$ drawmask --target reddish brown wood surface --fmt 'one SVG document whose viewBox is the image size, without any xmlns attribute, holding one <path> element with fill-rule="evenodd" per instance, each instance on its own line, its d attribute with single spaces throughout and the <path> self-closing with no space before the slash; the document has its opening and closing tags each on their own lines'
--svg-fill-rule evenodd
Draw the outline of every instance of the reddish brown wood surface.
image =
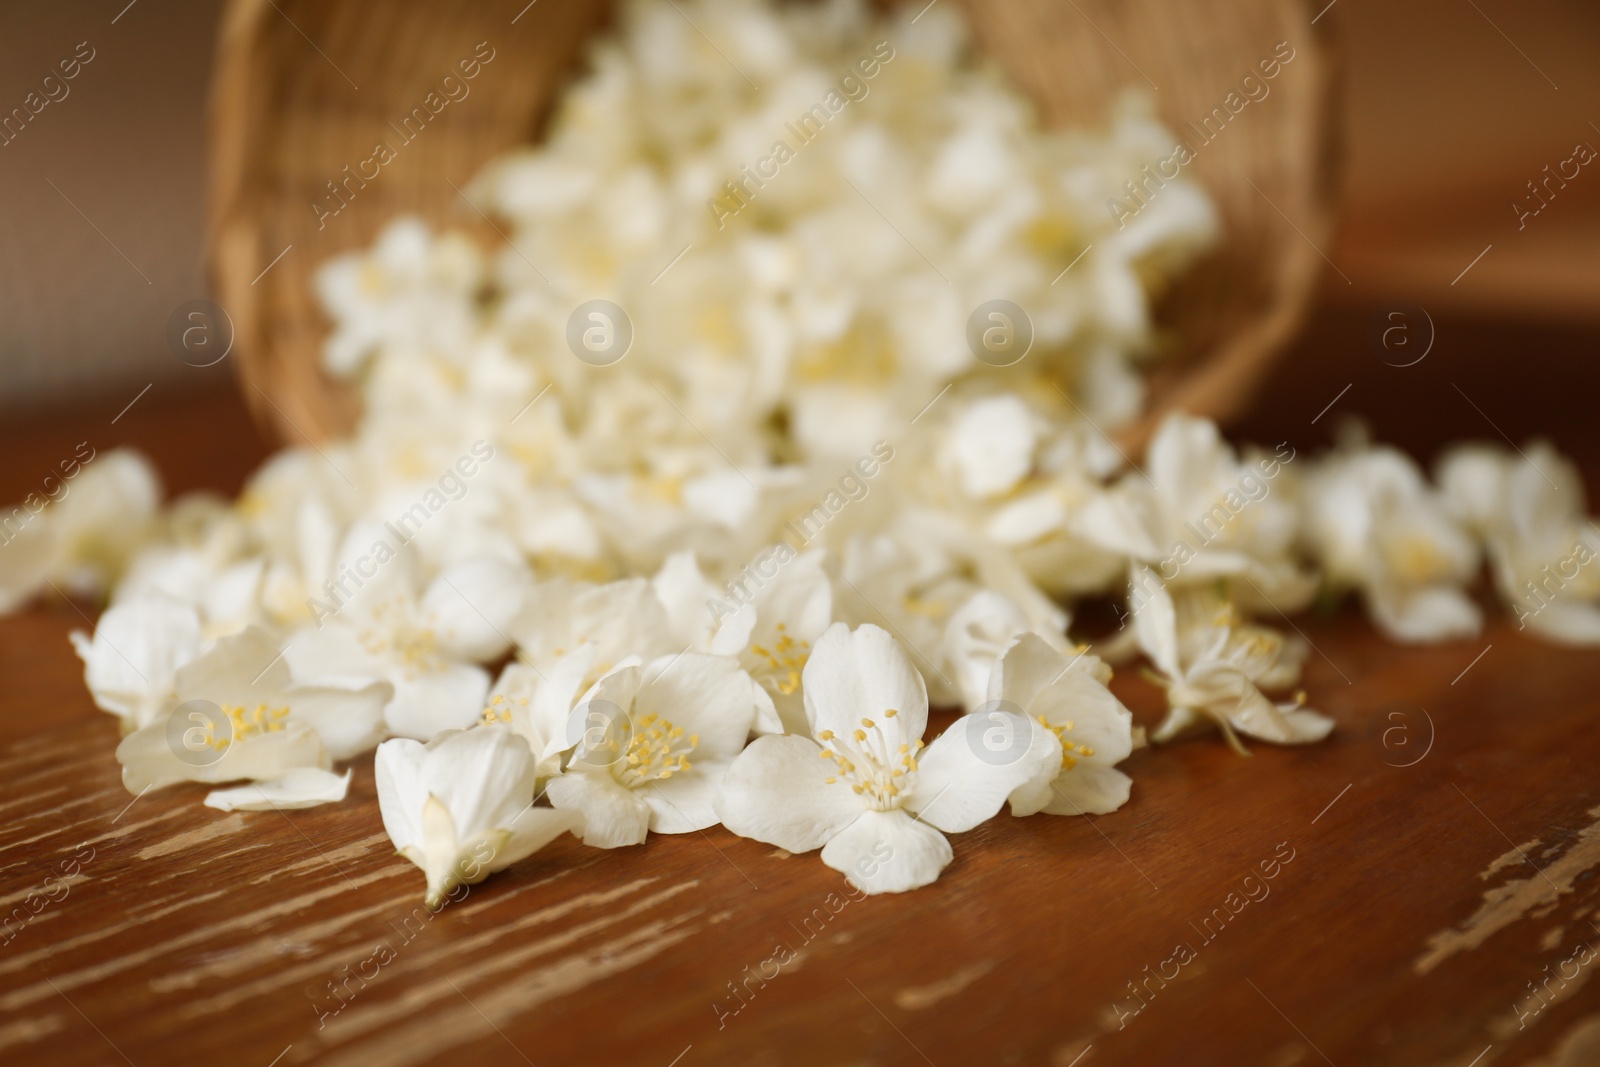
<svg viewBox="0 0 1600 1067">
<path fill-rule="evenodd" d="M 955 840 L 956 860 L 936 885 L 907 895 L 858 900 L 814 855 L 787 857 L 718 829 L 604 853 L 564 839 L 425 920 L 418 871 L 393 854 L 378 817 L 369 763 L 361 760 L 347 804 L 290 813 L 224 814 L 201 807 L 198 787 L 131 797 L 119 784 L 114 719 L 93 708 L 65 637 L 93 607 L 55 603 L 0 622 L 0 906 L 13 916 L 0 949 L 0 1062 L 68 1064 L 679 1064 L 1258 1064 L 1594 1064 L 1600 988 L 1580 946 L 1600 944 L 1599 656 L 1531 643 L 1501 620 L 1477 641 L 1408 650 L 1377 639 L 1354 609 L 1295 621 L 1315 645 L 1305 686 L 1340 726 L 1328 743 L 1294 751 L 1260 745 L 1244 760 L 1213 739 L 1136 753 L 1133 800 L 1120 812 L 1095 819 L 1003 816 Z M 1308 421 L 1349 380 L 1351 410 L 1371 410 L 1380 432 L 1426 452 L 1448 437 L 1496 434 L 1449 386 L 1453 380 L 1516 438 L 1542 427 L 1595 471 L 1588 422 L 1595 370 L 1562 356 L 1592 351 L 1593 337 L 1442 323 L 1439 355 L 1406 372 L 1385 367 L 1363 348 L 1363 317 L 1324 317 L 1288 364 L 1250 429 L 1260 439 L 1316 444 L 1333 420 Z M 173 487 L 233 490 L 262 453 L 233 394 L 215 390 L 187 397 L 156 391 L 110 426 L 125 398 L 3 429 L 3 498 L 19 497 L 64 446 L 134 440 L 153 453 Z M 1157 692 L 1124 669 L 1115 684 L 1145 724 L 1158 715 Z M 1508 336 L 1541 355 L 1513 375 L 1499 355 Z M 774 972 L 780 945 L 800 956 Z"/>
</svg>

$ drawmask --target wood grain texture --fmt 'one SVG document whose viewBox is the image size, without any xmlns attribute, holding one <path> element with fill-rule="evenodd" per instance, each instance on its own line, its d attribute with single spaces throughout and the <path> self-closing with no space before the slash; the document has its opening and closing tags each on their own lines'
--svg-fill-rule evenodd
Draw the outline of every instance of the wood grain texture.
<svg viewBox="0 0 1600 1067">
<path fill-rule="evenodd" d="M 1544 1054 L 1600 1008 L 1588 965 L 1539 1011 L 1529 990 L 1596 934 L 1600 886 L 1600 745 L 1589 726 L 1600 668 L 1592 655 L 1528 645 L 1503 627 L 1484 635 L 1492 649 L 1452 686 L 1481 645 L 1396 653 L 1352 615 L 1306 626 L 1318 648 L 1307 681 L 1341 726 L 1327 745 L 1238 757 L 1214 740 L 1137 753 L 1134 798 L 1121 812 L 1095 819 L 1003 816 L 955 840 L 956 861 L 934 887 L 901 897 L 856 898 L 815 856 L 789 856 L 719 829 L 604 853 L 565 839 L 431 914 L 415 867 L 395 856 L 380 825 L 369 763 L 362 761 L 345 805 L 285 813 L 222 814 L 199 806 L 203 789 L 184 787 L 133 799 L 117 780 L 114 721 L 90 707 L 64 635 L 82 620 L 64 606 L 5 622 L 5 675 L 35 680 L 2 700 L 12 739 L 0 751 L 0 903 L 12 916 L 0 954 L 0 1055 L 63 1064 L 209 1062 L 358 1064 L 510 1063 L 589 1063 L 873 1063 L 1066 1063 L 1092 1045 L 1092 1063 L 1471 1063 L 1523 1063 Z M 1120 693 L 1150 723 L 1157 695 L 1144 683 L 1118 678 Z"/>
</svg>

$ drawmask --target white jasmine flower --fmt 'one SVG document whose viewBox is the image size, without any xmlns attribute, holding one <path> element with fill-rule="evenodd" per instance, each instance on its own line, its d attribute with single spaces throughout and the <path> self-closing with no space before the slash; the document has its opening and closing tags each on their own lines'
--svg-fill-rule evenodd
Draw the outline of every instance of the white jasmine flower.
<svg viewBox="0 0 1600 1067">
<path fill-rule="evenodd" d="M 1222 656 L 1239 665 L 1261 690 L 1279 690 L 1297 685 L 1309 647 L 1300 636 L 1290 637 L 1270 627 L 1248 620 L 1221 586 L 1213 585 L 1170 590 L 1176 610 L 1179 662 L 1193 662 L 1215 648 L 1217 629 L 1226 628 L 1229 634 Z"/>
<path fill-rule="evenodd" d="M 868 893 L 907 891 L 933 882 L 954 856 L 943 832 L 967 831 L 994 814 L 1015 791 L 1058 771 L 1062 753 L 1052 731 L 1037 730 L 1022 715 L 1000 711 L 962 718 L 924 750 L 921 736 L 927 721 L 927 693 L 922 679 L 903 650 L 886 631 L 868 624 L 853 631 L 837 622 L 817 641 L 804 673 L 804 703 L 812 737 L 792 735 L 758 737 L 732 764 L 716 809 L 730 830 L 798 853 L 821 847 L 823 863 L 845 873 L 850 882 Z M 1009 741 L 999 760 L 973 739 L 986 730 L 999 730 Z"/>
<path fill-rule="evenodd" d="M 404 218 L 391 222 L 368 253 L 347 254 L 328 262 L 315 277 L 319 297 L 337 326 L 326 344 L 325 360 L 330 371 L 343 377 L 355 374 L 379 346 L 393 346 L 448 355 L 461 351 L 470 339 L 475 316 L 472 300 L 484 270 L 479 253 L 461 234 L 447 234 L 434 238 L 420 219 Z"/>
<path fill-rule="evenodd" d="M 1006 549 L 1036 585 L 1058 597 L 1106 592 L 1125 575 L 1127 555 L 1156 552 L 1137 515 L 1128 513 L 1124 495 L 1106 487 L 1103 480 L 1125 462 L 1111 442 L 1074 414 L 1072 421 L 1054 426 L 1048 442 L 1039 446 L 1034 473 L 997 500 L 978 526 L 984 539 Z"/>
<path fill-rule="evenodd" d="M 288 492 L 276 482 L 296 481 L 290 466 L 271 480 L 259 475 L 246 494 L 246 503 L 255 499 L 266 514 L 281 510 L 285 521 L 257 524 L 257 536 L 270 554 L 259 593 L 261 607 L 279 624 L 290 626 L 312 621 L 317 603 L 330 595 L 329 583 L 338 564 L 342 528 L 328 502 L 314 492 L 297 500 L 278 501 L 278 495 Z"/>
<path fill-rule="evenodd" d="M 947 621 L 944 638 L 944 657 L 960 690 L 963 707 L 973 711 L 993 696 L 989 693 L 991 677 L 1004 651 L 1020 636 L 1033 631 L 1033 624 L 1011 599 L 991 590 L 983 589 L 974 593 Z M 1034 634 L 1035 638 L 1063 653 L 1067 647 L 1064 633 L 1050 628 Z"/>
<path fill-rule="evenodd" d="M 85 682 L 99 708 L 120 715 L 124 732 L 131 732 L 156 720 L 171 705 L 176 672 L 200 653 L 200 619 L 194 608 L 155 592 L 112 605 L 100 616 L 92 638 L 78 630 L 69 635 L 75 650 L 85 665 Z"/>
<path fill-rule="evenodd" d="M 585 843 L 607 848 L 643 843 L 648 832 L 672 834 L 702 830 L 718 821 L 712 804 L 729 763 L 741 749 L 755 722 L 755 685 L 734 659 L 686 651 L 641 664 L 626 661 L 598 680 L 580 702 L 586 730 L 564 773 L 550 781 L 547 792 L 556 808 L 578 809 L 586 816 Z"/>
<path fill-rule="evenodd" d="M 1520 627 L 1560 644 L 1600 645 L 1600 566 L 1593 561 L 1600 552 L 1600 532 L 1586 515 L 1582 479 L 1575 466 L 1546 442 L 1534 442 L 1520 455 L 1487 446 L 1464 446 L 1450 452 L 1441 463 L 1438 481 L 1451 507 L 1486 544 L 1496 590 L 1515 614 Z"/>
<path fill-rule="evenodd" d="M 51 569 L 54 579 L 69 592 L 97 596 L 123 569 L 130 554 L 141 546 L 149 532 L 161 497 L 160 480 L 148 458 L 131 449 L 116 449 L 84 465 L 67 493 L 49 510 L 48 529 L 57 554 Z"/>
<path fill-rule="evenodd" d="M 1033 469 L 1034 451 L 1040 436 L 1035 415 L 1019 397 L 1008 393 L 973 400 L 965 405 L 951 424 L 948 435 L 942 443 L 947 463 L 963 492 L 975 498 L 991 498 L 1007 493 L 1017 486 Z"/>
<path fill-rule="evenodd" d="M 328 600 L 314 605 L 319 627 L 298 630 L 290 644 L 288 659 L 301 677 L 381 679 L 391 684 L 394 696 L 384 711 L 390 733 L 426 739 L 446 729 L 466 727 L 479 719 L 491 679 L 476 663 L 495 659 L 507 650 L 512 620 L 522 609 L 528 580 L 525 571 L 495 558 L 481 558 L 446 569 L 424 588 L 415 580 L 411 556 L 389 547 L 393 539 L 375 525 L 358 524 L 349 532 Z M 347 597 L 338 596 L 369 574 Z"/>
<path fill-rule="evenodd" d="M 958 683 L 943 672 L 944 633 L 952 613 L 969 599 L 977 587 L 959 572 L 955 561 L 939 545 L 931 544 L 924 524 L 920 541 L 901 531 L 854 538 L 844 545 L 834 591 L 838 617 L 853 622 L 884 626 L 907 648 L 921 677 L 931 680 L 933 700 L 942 705 L 962 700 Z"/>
<path fill-rule="evenodd" d="M 237 632 L 252 624 L 266 624 L 269 620 L 261 605 L 262 581 L 267 562 L 265 557 L 252 553 L 247 523 L 219 500 L 200 493 L 177 501 L 161 525 L 161 532 L 167 539 L 149 544 L 132 557 L 112 599 L 121 602 L 154 593 L 193 606 L 200 615 L 202 637 L 208 641 Z"/>
<path fill-rule="evenodd" d="M 119 449 L 97 456 L 91 447 L 85 459 L 80 444 L 76 459 L 62 461 L 63 478 L 52 472 L 41 484 L 47 493 L 31 492 L 17 505 L 0 514 L 0 614 L 12 611 L 51 587 L 64 594 L 98 597 L 148 535 L 161 493 L 159 481 L 147 458 L 130 449 Z"/>
<path fill-rule="evenodd" d="M 457 885 L 473 884 L 544 847 L 558 835 L 581 826 L 581 816 L 574 812 L 535 807 L 535 761 L 525 741 L 505 725 L 485 725 L 462 731 L 446 731 L 425 744 L 412 739 L 392 739 L 379 746 L 376 758 L 376 784 L 384 826 L 399 853 L 420 867 L 426 876 L 428 904 L 436 908 Z"/>
<path fill-rule="evenodd" d="M 653 658 L 683 649 L 673 643 L 666 611 L 648 579 L 638 577 L 599 585 L 559 578 L 537 583 L 528 593 L 524 607 L 507 628 L 522 659 L 537 666 L 542 673 L 567 675 L 560 665 L 571 656 L 581 660 L 580 690 L 630 657 Z"/>
<path fill-rule="evenodd" d="M 1243 752 L 1234 731 L 1277 744 L 1299 744 L 1321 740 L 1333 727 L 1333 720 L 1301 706 L 1301 701 L 1278 705 L 1262 694 L 1255 680 L 1282 673 L 1278 663 L 1285 652 L 1281 641 L 1272 641 L 1267 630 L 1257 628 L 1241 638 L 1228 618 L 1195 619 L 1196 633 L 1180 635 L 1178 610 L 1169 592 L 1149 568 L 1135 566 L 1133 581 L 1133 615 L 1138 643 L 1163 677 L 1171 712 L 1153 737 L 1166 741 L 1194 723 L 1210 718 L 1237 750 Z"/>
<path fill-rule="evenodd" d="M 755 607 L 747 602 L 727 603 L 722 598 L 723 591 L 703 575 L 692 549 L 670 555 L 651 580 L 651 586 L 665 611 L 667 625 L 675 641 L 692 650 L 715 654 L 734 655 L 747 644 L 756 618 Z"/>
<path fill-rule="evenodd" d="M 327 770 L 332 759 L 346 759 L 374 746 L 383 734 L 382 709 L 393 691 L 386 682 L 354 686 L 295 683 L 278 643 L 264 630 L 253 628 L 219 641 L 213 648 L 176 671 L 172 713 L 146 723 L 123 740 L 117 750 L 125 785 L 133 794 L 187 780 L 206 782 L 280 779 L 290 770 L 307 767 Z"/>
<path fill-rule="evenodd" d="M 758 685 L 757 733 L 803 730 L 805 723 L 800 691 L 802 675 L 812 644 L 832 621 L 833 593 L 821 550 L 799 554 L 785 541 L 758 552 L 753 560 L 719 589 L 701 575 L 690 554 L 680 554 L 668 560 L 653 582 L 667 610 L 678 639 L 698 650 L 734 657 Z"/>
<path fill-rule="evenodd" d="M 1100 546 L 1113 550 L 1119 543 L 1136 560 L 1159 567 L 1163 579 L 1174 585 L 1204 584 L 1228 578 L 1233 595 L 1247 603 L 1265 601 L 1282 611 L 1303 609 L 1315 591 L 1315 580 L 1296 566 L 1293 554 L 1299 519 L 1295 497 L 1283 491 L 1284 465 L 1293 460 L 1293 450 L 1270 457 L 1240 457 L 1211 421 L 1174 413 L 1165 419 L 1148 448 L 1145 469 L 1126 474 L 1119 485 L 1120 502 L 1086 514 L 1080 528 Z"/>
<path fill-rule="evenodd" d="M 1019 787 L 1010 795 L 1012 814 L 1021 816 L 1043 811 L 1052 814 L 1110 813 L 1127 801 L 1132 780 L 1113 766 L 1129 755 L 1135 746 L 1131 714 L 1107 688 L 1113 671 L 1096 657 L 1081 651 L 1068 655 L 1033 633 L 1022 634 L 1009 644 L 996 663 L 990 681 L 986 709 L 1014 710 L 1051 733 L 1058 739 L 1061 755 L 1057 774 Z"/>
<path fill-rule="evenodd" d="M 796 559 L 794 569 L 757 593 L 755 626 L 748 642 L 737 654 L 737 659 L 756 683 L 759 709 L 755 726 L 760 733 L 791 732 L 804 727 L 802 686 L 803 672 L 813 646 L 832 621 L 832 586 L 822 571 L 818 552 Z"/>
<path fill-rule="evenodd" d="M 115 595 L 118 601 L 150 595 L 171 597 L 192 605 L 200 620 L 202 638 L 208 641 L 239 632 L 249 625 L 266 625 L 270 620 L 262 609 L 260 596 L 265 560 L 258 556 L 211 569 L 197 553 L 180 549 L 169 552 L 148 553 L 136 561 Z"/>
<path fill-rule="evenodd" d="M 1360 589 L 1373 621 L 1392 639 L 1411 642 L 1439 641 L 1477 634 L 1482 614 L 1462 589 L 1478 572 L 1479 556 L 1475 544 L 1410 458 L 1389 447 L 1354 446 L 1342 449 L 1319 461 L 1305 485 L 1303 533 L 1331 582 Z"/>
<path fill-rule="evenodd" d="M 573 714 L 575 703 L 582 688 L 589 657 L 568 655 L 555 660 L 541 671 L 529 663 L 515 662 L 507 664 L 486 699 L 481 721 L 489 724 L 504 723 L 526 742 L 534 756 L 537 776 L 541 781 L 561 772 L 561 756 L 575 746 L 587 724 Z"/>
</svg>

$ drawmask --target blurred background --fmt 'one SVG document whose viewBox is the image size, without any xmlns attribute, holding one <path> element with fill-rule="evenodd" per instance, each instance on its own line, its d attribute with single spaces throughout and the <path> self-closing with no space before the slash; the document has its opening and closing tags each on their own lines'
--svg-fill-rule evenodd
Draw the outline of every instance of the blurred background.
<svg viewBox="0 0 1600 1067">
<path fill-rule="evenodd" d="M 1332 434 L 1341 414 L 1364 414 L 1377 434 L 1427 457 L 1450 438 L 1550 435 L 1595 478 L 1600 442 L 1591 427 L 1600 369 L 1600 167 L 1584 165 L 1536 214 L 1519 219 L 1515 204 L 1538 205 L 1529 189 L 1585 144 L 1600 147 L 1600 6 L 1585 0 L 1332 0 L 1317 19 L 1342 49 L 1343 199 L 1337 235 L 1320 250 L 1327 262 L 1317 308 L 1239 433 L 1260 439 L 1307 438 L 1307 421 L 1349 386 L 1310 432 Z M 115 414 L 138 393 L 144 398 L 109 430 L 97 430 L 108 445 L 127 439 L 153 452 L 200 446 L 236 454 L 239 477 L 266 450 L 232 392 L 230 360 L 201 370 L 176 359 L 166 341 L 167 319 L 180 304 L 209 295 L 204 266 L 206 108 L 220 4 L 203 0 L 106 0 L 67 4 L 8 3 L 0 4 L 0 114 L 9 114 L 64 60 L 89 56 L 61 99 L 50 102 L 0 149 L 0 447 L 58 450 L 83 415 Z M 1397 322 L 1434 343 L 1424 361 L 1409 367 L 1374 343 L 1374 330 Z M 161 433 L 165 411 L 193 409 L 196 392 L 208 395 L 206 418 Z M 20 471 L 0 489 L 32 484 L 32 475 Z"/>
</svg>

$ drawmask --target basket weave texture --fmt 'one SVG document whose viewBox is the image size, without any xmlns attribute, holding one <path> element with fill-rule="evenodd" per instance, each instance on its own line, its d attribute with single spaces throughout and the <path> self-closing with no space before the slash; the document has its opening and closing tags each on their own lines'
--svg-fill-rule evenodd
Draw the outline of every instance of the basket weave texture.
<svg viewBox="0 0 1600 1067">
<path fill-rule="evenodd" d="M 214 289 L 234 325 L 234 352 L 245 393 L 258 417 L 284 441 L 323 440 L 349 429 L 358 415 L 352 393 L 321 370 L 321 344 L 330 326 L 315 303 L 309 279 L 318 265 L 337 253 L 368 244 L 388 220 L 403 212 L 462 227 L 484 225 L 458 192 L 483 164 L 513 146 L 536 140 L 560 90 L 582 62 L 585 43 L 610 17 L 609 5 L 585 0 L 483 0 L 461 5 L 427 0 L 230 0 L 223 24 L 212 97 L 210 251 Z M 1332 226 L 1334 131 L 1331 47 L 1303 0 L 943 0 L 963 7 L 977 43 L 1035 102 L 1046 126 L 1100 124 L 1114 95 L 1129 85 L 1151 88 L 1159 117 L 1196 152 L 1184 169 L 1207 187 L 1223 218 L 1223 243 L 1163 298 L 1158 315 L 1176 350 L 1152 375 L 1149 415 L 1124 436 L 1137 445 L 1164 411 L 1175 407 L 1223 420 L 1243 409 L 1274 355 L 1297 327 L 1323 265 L 1319 252 Z M 451 106 L 336 215 L 320 219 L 312 204 L 330 204 L 327 183 L 372 154 L 373 146 L 484 41 L 495 52 L 465 100 Z M 1282 41 L 1295 51 L 1268 82 L 1261 72 Z M 1267 96 L 1240 107 L 1247 75 L 1270 88 Z"/>
</svg>

